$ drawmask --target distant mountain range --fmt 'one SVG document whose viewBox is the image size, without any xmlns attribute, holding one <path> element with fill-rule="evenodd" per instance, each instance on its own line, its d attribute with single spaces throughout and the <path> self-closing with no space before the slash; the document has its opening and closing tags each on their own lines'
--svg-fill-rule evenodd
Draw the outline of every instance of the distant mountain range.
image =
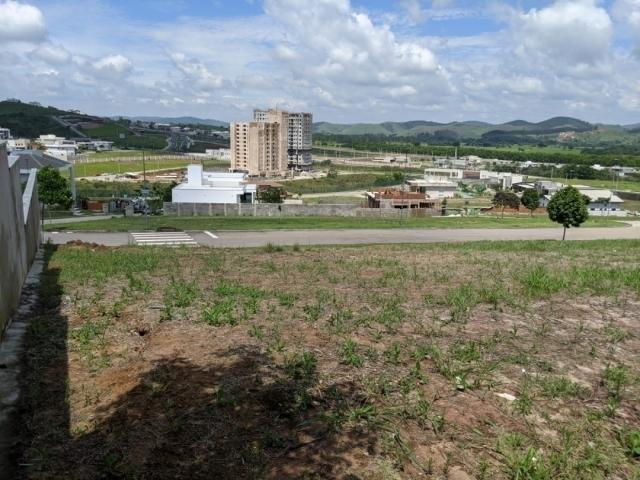
<svg viewBox="0 0 640 480">
<path fill-rule="evenodd" d="M 568 117 L 555 117 L 544 121 L 536 123 L 521 120 L 516 120 L 500 124 L 493 124 L 485 122 L 473 121 L 442 123 L 426 121 L 388 122 L 377 124 L 358 123 L 354 124 L 336 124 L 324 122 L 316 123 L 314 127 L 315 133 L 322 134 L 347 135 L 390 135 L 411 137 L 421 134 L 434 134 L 438 132 L 448 131 L 456 134 L 462 138 L 478 138 L 486 134 L 495 133 L 543 134 L 570 131 L 582 132 L 596 129 L 596 126 L 584 121 Z"/>
<path fill-rule="evenodd" d="M 408 141 L 444 143 L 458 141 L 476 144 L 508 144 L 557 142 L 559 133 L 572 132 L 576 135 L 566 136 L 564 140 L 571 139 L 582 145 L 615 144 L 640 144 L 640 123 L 628 125 L 592 124 L 572 117 L 554 117 L 537 123 L 519 120 L 496 124 L 478 121 L 467 121 L 443 123 L 423 120 L 400 122 L 337 124 L 326 122 L 314 123 L 314 134 L 358 136 L 367 135 L 386 137 L 404 138 Z M 60 110 L 54 107 L 22 102 L 18 100 L 0 101 L 0 127 L 10 128 L 15 136 L 36 137 L 41 134 L 50 133 L 67 136 L 77 136 L 67 125 L 58 121 L 55 117 L 74 118 L 76 122 L 102 123 L 113 128 L 122 128 L 115 124 L 113 119 L 87 115 L 77 112 Z M 150 122 L 174 124 L 198 124 L 227 129 L 229 123 L 223 121 L 189 116 L 175 117 L 149 116 L 135 116 L 128 119 Z M 105 131 L 95 134 L 105 136 Z"/>
<path fill-rule="evenodd" d="M 165 117 L 143 116 L 137 117 L 124 117 L 136 121 L 149 122 L 171 124 L 175 125 L 179 124 L 184 125 L 196 125 L 194 124 L 206 125 L 216 127 L 228 127 L 229 123 L 213 119 L 202 119 L 202 118 L 186 116 L 182 117 Z"/>
</svg>

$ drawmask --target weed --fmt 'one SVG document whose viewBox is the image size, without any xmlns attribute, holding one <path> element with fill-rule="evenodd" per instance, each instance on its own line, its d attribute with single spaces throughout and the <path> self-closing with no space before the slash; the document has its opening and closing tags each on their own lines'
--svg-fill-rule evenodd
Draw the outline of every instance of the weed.
<svg viewBox="0 0 640 480">
<path fill-rule="evenodd" d="M 231 298 L 216 302 L 202 311 L 202 320 L 210 326 L 236 325 L 238 321 L 236 314 L 236 302 Z"/>
<path fill-rule="evenodd" d="M 274 243 L 269 242 L 262 248 L 263 252 L 268 253 L 272 253 L 281 252 L 285 249 L 282 246 L 273 244 Z"/>
<path fill-rule="evenodd" d="M 527 295 L 533 298 L 542 298 L 558 292 L 566 286 L 562 278 L 556 275 L 552 274 L 546 266 L 539 264 L 524 273 L 519 280 Z"/>
<path fill-rule="evenodd" d="M 172 277 L 170 282 L 165 291 L 165 299 L 173 306 L 181 308 L 189 307 L 199 294 L 199 288 L 196 282 L 189 282 L 182 280 L 177 280 Z"/>
<path fill-rule="evenodd" d="M 506 472 L 509 478 L 513 480 L 549 480 L 553 479 L 550 469 L 541 453 L 536 449 L 532 447 L 526 447 L 524 438 L 519 434 L 511 434 L 500 439 L 498 443 L 498 452 L 504 457 L 506 465 Z"/>
<path fill-rule="evenodd" d="M 312 322 L 316 322 L 319 318 L 323 311 L 322 305 L 318 303 L 313 305 L 309 304 L 303 307 L 303 312 L 305 313 L 307 321 Z"/>
<path fill-rule="evenodd" d="M 249 335 L 261 341 L 264 337 L 264 333 L 262 327 L 258 325 L 254 324 L 250 327 L 248 334 L 249 332 Z"/>
<path fill-rule="evenodd" d="M 286 373 L 294 380 L 300 380 L 309 381 L 316 375 L 317 360 L 316 356 L 311 352 L 303 352 L 302 354 L 296 353 L 285 357 L 283 367 Z"/>
<path fill-rule="evenodd" d="M 627 379 L 628 369 L 624 364 L 620 364 L 616 366 L 607 365 L 603 373 L 603 385 L 606 387 L 610 397 L 617 400 L 621 399 L 625 388 L 625 384 Z"/>
<path fill-rule="evenodd" d="M 278 301 L 280 306 L 287 307 L 289 308 L 293 306 L 295 302 L 298 298 L 298 295 L 294 293 L 288 292 L 279 292 L 277 295 Z"/>
<path fill-rule="evenodd" d="M 625 429 L 619 433 L 619 439 L 622 446 L 626 455 L 632 458 L 636 459 L 640 459 L 640 430 L 638 429 L 633 430 Z"/>
<path fill-rule="evenodd" d="M 459 322 L 465 320 L 468 314 L 478 301 L 478 298 L 475 290 L 471 284 L 463 284 L 449 291 L 446 300 L 446 302 L 450 309 L 451 322 Z"/>
<path fill-rule="evenodd" d="M 400 363 L 400 356 L 402 352 L 402 347 L 400 343 L 394 342 L 385 352 L 385 356 L 390 363 L 396 364 L 396 365 Z"/>
<path fill-rule="evenodd" d="M 554 377 L 550 376 L 538 377 L 538 382 L 542 389 L 542 392 L 545 396 L 553 398 L 560 398 L 577 397 L 586 393 L 585 389 L 576 383 L 564 376 Z"/>
<path fill-rule="evenodd" d="M 352 366 L 356 367 L 360 367 L 364 364 L 362 358 L 357 352 L 357 346 L 355 342 L 350 339 L 346 339 L 343 343 L 341 347 L 342 363 Z"/>
</svg>

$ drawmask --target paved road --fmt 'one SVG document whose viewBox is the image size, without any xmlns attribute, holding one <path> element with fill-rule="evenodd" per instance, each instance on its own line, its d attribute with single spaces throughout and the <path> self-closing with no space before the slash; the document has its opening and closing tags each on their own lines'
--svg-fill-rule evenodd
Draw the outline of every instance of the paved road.
<svg viewBox="0 0 640 480">
<path fill-rule="evenodd" d="M 188 232 L 199 245 L 210 247 L 258 247 L 271 243 L 277 245 L 320 245 L 343 244 L 410 243 L 455 242 L 492 240 L 530 240 L 561 239 L 562 228 L 538 228 L 536 229 L 353 229 L 319 230 L 243 231 Z M 63 244 L 73 240 L 78 240 L 110 246 L 116 246 L 134 244 L 131 233 L 47 232 L 44 239 L 56 244 Z M 631 226 L 622 228 L 588 228 L 570 229 L 567 233 L 567 240 L 630 239 L 640 239 L 640 222 L 629 222 Z"/>
</svg>

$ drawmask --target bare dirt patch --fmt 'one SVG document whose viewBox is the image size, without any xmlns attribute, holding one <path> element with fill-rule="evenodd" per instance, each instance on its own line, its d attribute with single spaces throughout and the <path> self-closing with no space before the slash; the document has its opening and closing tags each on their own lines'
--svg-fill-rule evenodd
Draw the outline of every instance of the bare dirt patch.
<svg viewBox="0 0 640 480">
<path fill-rule="evenodd" d="M 29 333 L 23 414 L 24 441 L 16 450 L 25 478 L 330 478 L 350 479 L 437 478 L 637 478 L 639 467 L 633 434 L 640 431 L 639 376 L 640 345 L 639 242 L 559 245 L 550 241 L 510 247 L 500 244 L 449 247 L 437 246 L 244 250 L 96 249 L 78 244 L 51 251 L 44 283 L 47 299 Z"/>
</svg>

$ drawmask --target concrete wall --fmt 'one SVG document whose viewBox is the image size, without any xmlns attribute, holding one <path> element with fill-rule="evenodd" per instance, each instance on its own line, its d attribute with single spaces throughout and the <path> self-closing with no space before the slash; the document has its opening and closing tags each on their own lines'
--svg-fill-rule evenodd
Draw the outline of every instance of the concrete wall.
<svg viewBox="0 0 640 480">
<path fill-rule="evenodd" d="M 364 208 L 355 204 L 337 204 L 333 205 L 327 204 L 307 205 L 285 204 L 210 204 L 188 203 L 177 203 L 165 202 L 164 207 L 164 215 L 183 216 L 244 216 L 267 217 L 373 217 L 396 218 L 411 216 L 431 216 L 440 214 L 440 209 L 382 209 Z"/>
<path fill-rule="evenodd" d="M 19 167 L 17 163 L 9 167 L 5 146 L 0 146 L 0 336 L 4 330 L 7 323 L 19 301 L 23 282 L 34 259 L 40 240 L 40 212 L 37 192 L 36 169 L 31 172 L 23 195 L 21 187 Z"/>
</svg>

